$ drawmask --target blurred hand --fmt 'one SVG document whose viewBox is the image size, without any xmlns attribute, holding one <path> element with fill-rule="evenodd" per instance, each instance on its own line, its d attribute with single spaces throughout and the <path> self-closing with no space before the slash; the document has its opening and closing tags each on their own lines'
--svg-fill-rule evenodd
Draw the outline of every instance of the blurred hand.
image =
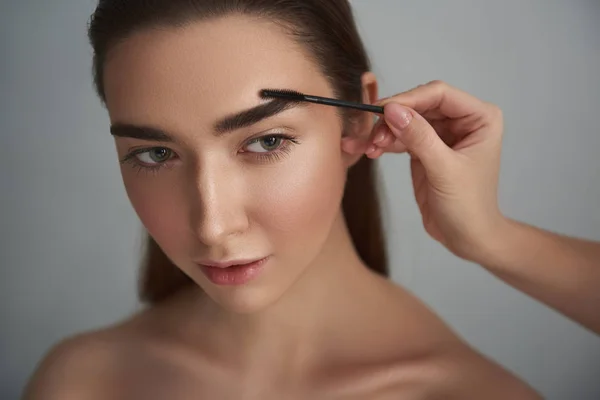
<svg viewBox="0 0 600 400">
<path fill-rule="evenodd" d="M 379 101 L 378 105 L 384 106 L 384 115 L 375 125 L 369 137 L 347 137 L 342 140 L 342 150 L 352 154 L 365 154 L 371 158 L 377 158 L 386 153 L 409 153 L 411 158 L 411 169 L 414 192 L 423 220 L 426 231 L 455 254 L 465 259 L 475 259 L 483 248 L 493 243 L 494 231 L 504 220 L 497 203 L 497 192 L 503 125 L 503 117 L 499 108 L 439 81 L 435 81 L 411 90 Z"/>
</svg>

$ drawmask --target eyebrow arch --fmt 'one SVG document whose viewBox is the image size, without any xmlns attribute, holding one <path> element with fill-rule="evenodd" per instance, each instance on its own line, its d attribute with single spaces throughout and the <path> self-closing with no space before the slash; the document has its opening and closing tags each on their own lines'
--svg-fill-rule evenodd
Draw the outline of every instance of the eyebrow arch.
<svg viewBox="0 0 600 400">
<path fill-rule="evenodd" d="M 272 100 L 272 101 L 224 118 L 216 123 L 213 128 L 216 135 L 220 136 L 227 133 L 253 125 L 263 120 L 274 116 L 292 108 L 305 106 L 309 103 L 297 102 L 290 102 L 289 100 L 277 99 Z"/>
<path fill-rule="evenodd" d="M 275 99 L 269 102 L 224 118 L 216 123 L 213 128 L 215 135 L 220 136 L 245 127 L 251 126 L 263 120 L 274 116 L 290 109 L 308 105 L 308 103 L 294 102 L 281 99 Z M 171 135 L 159 129 L 150 127 L 128 124 L 116 123 L 109 128 L 112 136 L 126 138 L 131 138 L 149 141 L 172 143 L 178 142 Z"/>
</svg>

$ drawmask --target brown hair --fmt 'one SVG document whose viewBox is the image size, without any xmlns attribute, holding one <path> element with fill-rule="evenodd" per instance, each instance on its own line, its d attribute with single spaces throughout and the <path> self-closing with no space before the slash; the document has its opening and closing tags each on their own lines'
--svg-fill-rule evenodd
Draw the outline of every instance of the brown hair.
<svg viewBox="0 0 600 400">
<path fill-rule="evenodd" d="M 125 39 L 135 31 L 157 27 L 181 26 L 201 20 L 235 14 L 256 16 L 280 24 L 295 40 L 304 45 L 329 81 L 336 96 L 342 99 L 353 101 L 362 101 L 362 75 L 370 70 L 370 63 L 356 26 L 350 4 L 346 0 L 127 0 L 100 0 L 90 21 L 88 35 L 94 51 L 93 62 L 93 74 L 95 87 L 102 101 L 106 101 L 103 82 L 103 67 L 108 53 L 112 46 Z M 377 186 L 376 164 L 373 160 L 363 157 L 349 171 L 343 199 L 343 211 L 355 248 L 362 259 L 369 268 L 384 276 L 388 276 L 387 257 Z M 191 283 L 190 279 L 172 263 L 152 238 L 148 235 L 140 283 L 140 299 L 151 304 L 159 302 Z M 345 125 L 351 122 L 352 116 L 345 112 L 344 119 Z"/>
</svg>

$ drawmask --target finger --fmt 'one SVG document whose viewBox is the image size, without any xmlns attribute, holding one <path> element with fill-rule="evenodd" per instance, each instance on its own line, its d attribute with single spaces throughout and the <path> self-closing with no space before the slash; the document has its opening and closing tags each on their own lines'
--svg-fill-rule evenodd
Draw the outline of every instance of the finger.
<svg viewBox="0 0 600 400">
<path fill-rule="evenodd" d="M 362 137 L 346 137 L 342 138 L 342 150 L 352 155 L 363 154 L 370 155 L 381 148 L 383 151 L 375 155 L 375 159 L 379 157 L 384 153 L 404 153 L 407 149 L 405 145 L 396 138 L 383 118 L 382 118 L 375 124 L 369 139 L 366 139 Z"/>
<path fill-rule="evenodd" d="M 371 139 L 371 144 L 374 144 L 379 147 L 382 147 L 382 142 L 386 141 L 386 137 L 390 135 L 392 131 L 389 131 L 389 128 L 382 117 L 375 125 L 372 132 Z"/>
<path fill-rule="evenodd" d="M 396 140 L 396 138 L 386 123 L 382 123 L 378 128 L 375 135 L 374 144 L 378 147 L 385 148 L 393 144 Z"/>
<path fill-rule="evenodd" d="M 385 152 L 386 151 L 382 148 L 376 148 L 374 151 L 367 154 L 367 157 L 373 159 L 377 159 L 381 157 Z"/>
<path fill-rule="evenodd" d="M 375 143 L 379 148 L 386 149 L 390 148 L 397 140 L 389 128 L 387 128 L 387 132 L 384 132 L 383 136 L 383 140 L 377 143 Z"/>
<path fill-rule="evenodd" d="M 408 149 L 407 148 L 405 144 L 400 141 L 401 140 L 396 139 L 391 145 L 385 148 L 385 152 L 394 153 L 406 153 Z"/>
<path fill-rule="evenodd" d="M 391 135 L 395 140 L 395 138 L 387 126 L 387 125 L 382 117 L 374 126 L 369 137 L 364 149 L 363 153 L 367 155 L 367 157 L 372 158 L 376 158 L 380 157 L 383 151 L 379 151 L 381 148 L 381 143 L 384 142 L 389 141 L 388 136 Z M 362 149 L 361 146 L 357 146 L 358 149 Z"/>
<path fill-rule="evenodd" d="M 400 141 L 396 137 L 390 129 L 386 122 L 382 120 L 382 124 L 377 128 L 377 133 L 374 135 L 375 139 L 373 144 L 379 149 L 383 149 L 383 153 L 405 153 L 407 149 L 405 145 Z"/>
<path fill-rule="evenodd" d="M 388 98 L 377 103 L 381 107 L 393 102 L 401 104 L 413 109 L 421 114 L 427 114 L 434 115 L 438 118 L 444 117 L 451 118 L 461 118 L 472 114 L 485 113 L 486 109 L 485 102 L 467 93 L 440 81 L 433 81 L 425 85 L 420 86 L 403 93 Z"/>
<path fill-rule="evenodd" d="M 382 139 L 381 134 L 378 133 L 381 127 L 386 125 L 384 119 L 380 118 L 373 127 L 371 131 L 358 135 L 353 135 L 342 138 L 342 149 L 347 152 L 351 154 L 357 154 L 366 153 L 374 144 L 376 138 Z"/>
<path fill-rule="evenodd" d="M 383 149 L 387 153 L 406 153 L 407 149 L 406 145 L 396 138 L 397 137 L 390 132 L 383 142 L 377 145 L 377 147 Z"/>
<path fill-rule="evenodd" d="M 428 174 L 435 174 L 442 177 L 452 156 L 452 150 L 445 145 L 431 125 L 420 115 L 413 110 L 395 103 L 388 103 L 384 109 L 384 117 L 388 126 L 397 139 L 405 145 L 408 151 L 420 160 Z"/>
<path fill-rule="evenodd" d="M 368 131 L 361 131 L 354 134 L 342 137 L 342 150 L 350 154 L 363 154 L 373 145 L 373 141 L 375 136 L 375 132 L 379 126 L 385 125 L 384 119 L 380 117 L 374 125 L 372 130 Z"/>
</svg>

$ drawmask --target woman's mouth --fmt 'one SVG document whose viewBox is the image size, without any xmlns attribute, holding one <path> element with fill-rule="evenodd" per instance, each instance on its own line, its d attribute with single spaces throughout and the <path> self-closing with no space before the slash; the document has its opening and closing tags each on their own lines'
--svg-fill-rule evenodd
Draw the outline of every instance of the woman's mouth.
<svg viewBox="0 0 600 400">
<path fill-rule="evenodd" d="M 238 260 L 223 262 L 206 261 L 199 264 L 202 271 L 209 280 L 216 285 L 225 286 L 243 285 L 255 278 L 261 273 L 270 257 L 264 257 L 266 258 L 251 260 Z"/>
</svg>

